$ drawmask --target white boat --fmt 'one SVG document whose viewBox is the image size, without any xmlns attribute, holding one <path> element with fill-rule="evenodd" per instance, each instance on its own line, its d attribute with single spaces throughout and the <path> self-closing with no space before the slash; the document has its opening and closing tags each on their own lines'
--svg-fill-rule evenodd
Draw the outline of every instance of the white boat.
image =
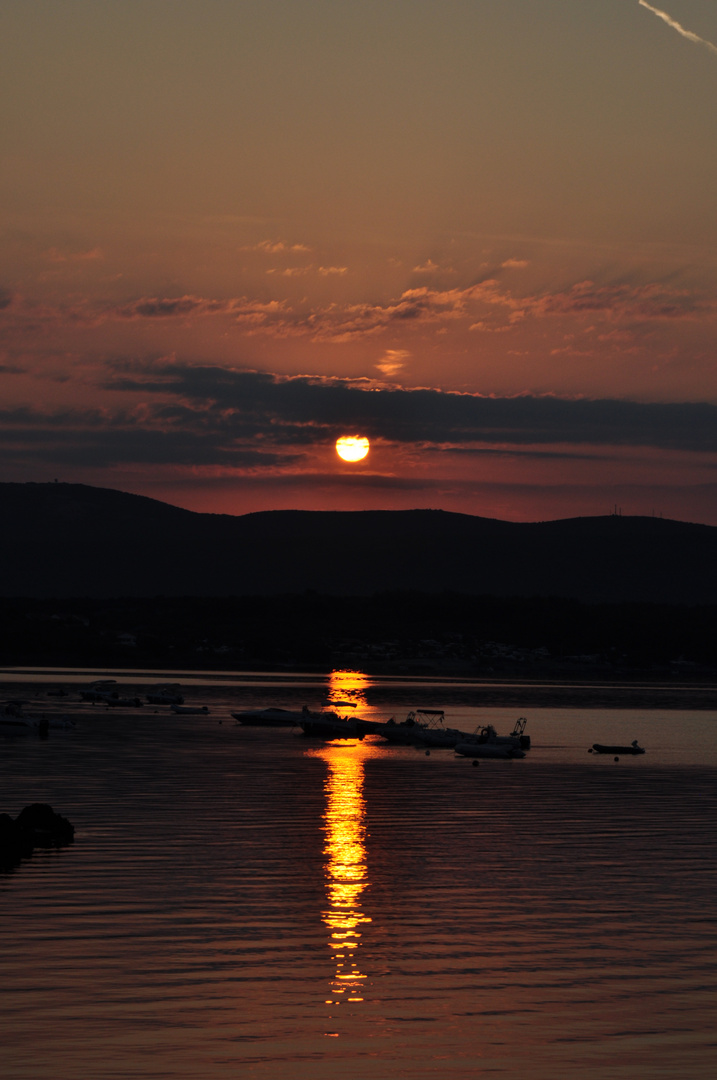
<svg viewBox="0 0 717 1080">
<path fill-rule="evenodd" d="M 148 704 L 163 705 L 181 705 L 185 702 L 181 693 L 170 690 L 162 690 L 146 694 Z"/>
<path fill-rule="evenodd" d="M 59 730 L 67 730 L 75 727 L 75 722 L 67 716 L 53 716 L 49 717 L 45 715 L 40 716 L 34 715 L 25 716 L 20 712 L 10 712 L 2 711 L 0 715 L 0 730 L 11 733 L 14 731 L 20 733 L 26 731 L 41 731 L 50 729 Z"/>
<path fill-rule="evenodd" d="M 425 709 L 417 709 L 408 713 L 406 720 L 397 723 L 393 717 L 384 724 L 373 724 L 369 729 L 391 743 L 395 744 L 450 748 L 454 747 L 457 742 L 470 737 L 468 733 L 452 728 L 444 726 L 445 714 L 443 710 Z"/>
<path fill-rule="evenodd" d="M 521 717 L 516 722 L 513 730 L 509 735 L 503 736 L 498 735 L 493 725 L 487 725 L 479 729 L 471 735 L 456 743 L 455 752 L 463 756 L 479 758 L 521 758 L 525 756 L 525 752 L 530 746 L 530 737 L 524 734 L 527 719 Z"/>
<path fill-rule="evenodd" d="M 37 726 L 31 720 L 19 714 L 12 714 L 2 713 L 0 716 L 0 730 L 6 732 L 31 730 Z"/>
<path fill-rule="evenodd" d="M 333 710 L 329 710 L 313 713 L 307 709 L 299 722 L 304 734 L 329 740 L 339 738 L 354 738 L 363 739 L 365 732 L 363 723 L 358 717 L 342 716 Z"/>
</svg>

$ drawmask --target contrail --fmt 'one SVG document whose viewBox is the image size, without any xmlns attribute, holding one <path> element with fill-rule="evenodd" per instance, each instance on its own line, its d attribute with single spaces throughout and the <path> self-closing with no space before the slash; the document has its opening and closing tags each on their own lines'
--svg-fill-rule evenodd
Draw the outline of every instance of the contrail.
<svg viewBox="0 0 717 1080">
<path fill-rule="evenodd" d="M 684 37 L 690 41 L 704 46 L 712 52 L 717 54 L 717 46 L 707 40 L 688 30 L 666 13 L 652 6 L 644 0 L 639 0 L 639 5 L 646 8 L 666 23 Z"/>
</svg>

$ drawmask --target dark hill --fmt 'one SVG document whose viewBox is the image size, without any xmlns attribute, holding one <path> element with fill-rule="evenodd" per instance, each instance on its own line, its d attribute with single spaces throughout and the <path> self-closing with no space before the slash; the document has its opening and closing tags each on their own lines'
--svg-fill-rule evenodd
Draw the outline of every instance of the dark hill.
<svg viewBox="0 0 717 1080">
<path fill-rule="evenodd" d="M 71 484 L 0 484 L 0 595 L 36 597 L 108 596 L 213 596 L 315 592 L 351 596 L 399 590 L 505 596 L 562 596 L 593 602 L 641 601 L 680 604 L 717 604 L 717 528 L 654 518 L 605 516 L 538 523 L 513 523 L 433 510 L 341 512 L 273 511 L 237 517 L 194 513 L 146 498 L 111 490 Z"/>
</svg>

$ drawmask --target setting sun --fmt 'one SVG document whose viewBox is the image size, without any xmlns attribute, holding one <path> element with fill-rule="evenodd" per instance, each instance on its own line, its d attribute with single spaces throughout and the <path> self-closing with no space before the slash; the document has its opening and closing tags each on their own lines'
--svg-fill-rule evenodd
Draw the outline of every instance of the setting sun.
<svg viewBox="0 0 717 1080">
<path fill-rule="evenodd" d="M 369 440 L 365 437 L 345 436 L 339 438 L 336 442 L 336 450 L 339 456 L 344 460 L 348 462 L 356 462 L 361 460 L 366 457 L 369 451 Z"/>
</svg>

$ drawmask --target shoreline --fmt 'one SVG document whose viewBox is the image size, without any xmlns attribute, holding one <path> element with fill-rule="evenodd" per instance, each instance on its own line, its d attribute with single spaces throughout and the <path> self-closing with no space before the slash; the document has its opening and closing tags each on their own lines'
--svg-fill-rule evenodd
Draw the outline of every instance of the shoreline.
<svg viewBox="0 0 717 1080">
<path fill-rule="evenodd" d="M 437 676 L 433 678 L 380 675 L 373 684 L 368 674 L 364 694 L 367 704 L 380 705 L 385 697 L 413 708 L 419 693 L 440 701 L 447 708 L 459 706 L 521 708 L 582 708 L 714 711 L 717 720 L 717 687 L 714 683 L 614 682 L 601 684 L 593 680 L 547 681 L 487 680 Z M 53 669 L 40 673 L 35 679 L 20 671 L 0 674 L 0 703 L 23 699 L 34 717 L 45 711 L 49 716 L 132 715 L 172 715 L 168 707 L 151 705 L 144 701 L 138 709 L 78 702 L 77 695 L 102 675 L 116 679 L 116 688 L 121 696 L 145 698 L 150 687 L 171 682 L 179 684 L 193 703 L 211 705 L 212 701 L 231 693 L 239 696 L 259 692 L 268 698 L 303 700 L 328 681 L 329 672 L 264 672 L 208 673 L 179 671 L 158 673 L 104 669 L 83 673 L 71 668 L 65 674 Z M 69 692 L 61 697 L 51 692 L 63 686 Z"/>
</svg>

